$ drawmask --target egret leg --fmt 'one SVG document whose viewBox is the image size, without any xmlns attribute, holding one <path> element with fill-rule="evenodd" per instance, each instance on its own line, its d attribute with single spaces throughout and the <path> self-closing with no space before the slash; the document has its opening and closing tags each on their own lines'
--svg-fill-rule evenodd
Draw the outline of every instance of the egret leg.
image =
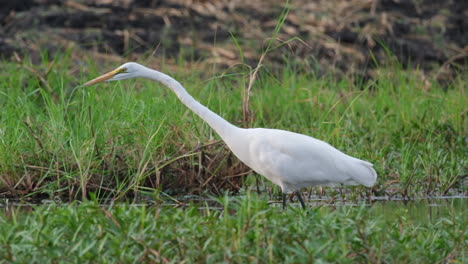
<svg viewBox="0 0 468 264">
<path fill-rule="evenodd" d="M 260 192 L 259 183 L 259 175 L 258 174 L 254 176 L 257 176 L 255 177 L 256 181 L 256 186 L 257 194 L 258 194 L 262 193 Z"/>
<path fill-rule="evenodd" d="M 287 194 L 286 193 L 282 193 L 282 202 L 283 210 L 285 210 L 286 206 L 286 198 Z"/>
<path fill-rule="evenodd" d="M 306 208 L 302 195 L 300 191 L 296 191 L 295 193 L 299 200 L 303 209 L 307 209 Z"/>
</svg>

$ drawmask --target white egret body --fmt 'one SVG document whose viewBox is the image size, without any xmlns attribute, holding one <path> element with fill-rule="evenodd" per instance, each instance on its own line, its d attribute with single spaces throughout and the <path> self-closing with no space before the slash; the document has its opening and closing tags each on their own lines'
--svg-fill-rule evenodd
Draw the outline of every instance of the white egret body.
<svg viewBox="0 0 468 264">
<path fill-rule="evenodd" d="M 282 130 L 259 128 L 250 128 L 246 129 L 237 127 L 228 122 L 195 100 L 178 81 L 163 73 L 148 68 L 136 63 L 130 62 L 122 65 L 115 70 L 90 81 L 83 85 L 86 86 L 105 81 L 110 81 L 141 77 L 157 81 L 171 89 L 183 103 L 211 126 L 221 137 L 233 153 L 243 162 L 259 174 L 264 176 L 282 189 L 283 195 L 283 208 L 285 207 L 286 193 L 295 192 L 304 208 L 306 208 L 300 193 L 301 188 L 317 185 L 326 185 L 345 184 L 354 185 L 361 184 L 371 188 L 376 181 L 377 175 L 371 163 L 347 155 L 338 150 L 327 143 L 309 136 Z"/>
</svg>

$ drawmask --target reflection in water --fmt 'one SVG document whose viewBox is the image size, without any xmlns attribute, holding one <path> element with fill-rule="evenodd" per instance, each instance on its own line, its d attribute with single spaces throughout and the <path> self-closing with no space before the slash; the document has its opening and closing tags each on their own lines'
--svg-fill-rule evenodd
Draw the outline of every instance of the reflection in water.
<svg viewBox="0 0 468 264">
<path fill-rule="evenodd" d="M 413 220 L 424 222 L 428 222 L 448 216 L 453 215 L 465 210 L 467 205 L 468 199 L 457 197 L 455 198 L 422 199 L 418 200 L 392 201 L 377 202 L 372 205 L 375 214 L 390 218 L 395 217 L 399 212 L 404 211 L 404 215 Z"/>
<path fill-rule="evenodd" d="M 415 220 L 425 222 L 456 214 L 460 212 L 466 211 L 468 203 L 468 196 L 445 196 L 411 200 L 405 199 L 396 199 L 390 200 L 380 197 L 373 197 L 369 200 L 352 201 L 340 200 L 336 200 L 325 197 L 312 197 L 307 204 L 311 207 L 322 207 L 330 209 L 363 206 L 367 206 L 372 209 L 370 213 L 376 216 L 383 216 L 389 220 L 403 213 L 410 220 Z M 34 203 L 28 203 L 18 200 L 0 199 L 0 206 L 1 210 L 6 217 L 11 218 L 14 214 L 32 212 L 37 206 L 69 206 L 65 203 L 57 203 L 53 201 L 45 200 Z M 205 197 L 190 196 L 186 196 L 178 199 L 171 198 L 165 202 L 157 202 L 163 206 L 185 208 L 191 204 L 200 205 L 200 209 L 206 210 L 208 206 L 212 210 L 221 210 L 223 209 L 219 202 Z M 141 201 L 133 206 L 151 206 L 156 203 L 153 201 Z M 271 201 L 270 206 L 279 206 L 279 202 Z M 109 205 L 109 202 L 103 201 L 103 206 Z M 298 202 L 290 204 L 292 206 L 298 206 Z"/>
</svg>

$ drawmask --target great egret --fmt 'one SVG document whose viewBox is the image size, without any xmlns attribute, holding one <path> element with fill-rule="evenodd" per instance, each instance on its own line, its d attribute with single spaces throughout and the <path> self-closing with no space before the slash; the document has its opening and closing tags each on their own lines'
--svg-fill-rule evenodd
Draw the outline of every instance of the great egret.
<svg viewBox="0 0 468 264">
<path fill-rule="evenodd" d="M 108 73 L 87 82 L 82 86 L 87 86 L 106 81 L 113 81 L 141 77 L 157 81 L 171 89 L 180 100 L 184 104 L 212 127 L 221 137 L 233 153 L 243 162 L 255 171 L 262 175 L 281 188 L 283 195 L 283 210 L 286 205 L 286 194 L 294 192 L 305 210 L 305 205 L 300 190 L 305 187 L 316 185 L 333 185 L 341 183 L 353 185 L 362 184 L 368 187 L 374 186 L 377 175 L 371 163 L 347 155 L 338 150 L 327 143 L 309 136 L 282 130 L 261 128 L 240 128 L 233 125 L 195 100 L 178 81 L 165 74 L 133 62 L 129 62 Z"/>
</svg>

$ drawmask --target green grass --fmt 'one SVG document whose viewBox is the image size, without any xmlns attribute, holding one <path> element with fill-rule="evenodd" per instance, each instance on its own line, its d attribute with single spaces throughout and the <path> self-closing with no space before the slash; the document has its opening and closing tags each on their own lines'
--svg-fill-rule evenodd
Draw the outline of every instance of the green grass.
<svg viewBox="0 0 468 264">
<path fill-rule="evenodd" d="M 153 193 L 156 188 L 168 193 L 209 192 L 221 193 L 225 189 L 233 190 L 253 183 L 252 177 L 230 177 L 247 171 L 222 144 L 212 144 L 219 138 L 210 127 L 181 104 L 170 90 L 156 83 L 142 79 L 124 81 L 83 88 L 75 87 L 119 65 L 96 65 L 84 59 L 84 64 L 76 65 L 65 53 L 53 58 L 44 57 L 41 66 L 25 64 L 43 74 L 36 74 L 22 66 L 6 61 L 1 64 L 0 94 L 0 189 L 4 197 L 60 197 L 70 200 L 86 197 L 92 192 L 99 197 L 117 198 L 132 196 L 136 193 Z M 296 72 L 293 67 L 286 65 L 281 74 L 261 69 L 252 89 L 250 108 L 253 113 L 252 126 L 285 129 L 309 135 L 328 142 L 346 153 L 374 163 L 379 176 L 377 184 L 372 190 L 375 195 L 399 195 L 410 196 L 439 195 L 467 190 L 462 184 L 466 173 L 466 132 L 468 127 L 466 117 L 466 74 L 461 74 L 445 90 L 433 81 L 430 87 L 418 77 L 398 67 L 383 67 L 374 81 L 360 82 L 352 78 L 340 80 Z M 195 98 L 234 124 L 242 126 L 242 96 L 248 81 L 248 75 L 243 69 L 234 68 L 225 73 L 202 73 L 196 69 L 187 70 L 187 65 L 181 64 L 177 70 L 160 69 L 179 80 Z M 366 188 L 353 186 L 349 191 L 355 196 L 365 194 Z M 336 189 L 326 189 L 329 195 L 337 195 Z M 53 61 L 49 73 L 44 74 Z"/>
<path fill-rule="evenodd" d="M 209 263 L 405 263 L 466 263 L 467 219 L 462 211 L 464 201 L 457 200 L 435 207 L 422 203 L 405 206 L 401 204 L 376 204 L 372 206 L 343 206 L 335 208 L 328 206 L 314 208 L 307 211 L 292 207 L 283 212 L 279 206 L 268 205 L 263 197 L 249 193 L 244 197 L 222 197 L 217 203 L 218 209 L 204 205 L 191 205 L 184 209 L 165 206 L 139 206 L 120 203 L 109 207 L 103 207 L 94 202 L 77 203 L 65 206 L 53 205 L 34 206 L 30 213 L 14 207 L 0 215 L 0 258 L 2 263 Z"/>
<path fill-rule="evenodd" d="M 20 198 L 22 202 L 38 199 L 75 202 L 62 205 L 37 205 L 30 208 L 6 206 L 0 214 L 0 263 L 145 263 L 156 262 L 217 263 L 221 262 L 300 263 L 466 263 L 466 234 L 465 199 L 456 199 L 436 207 L 423 202 L 405 206 L 391 203 L 372 205 L 311 207 L 306 212 L 293 206 L 284 211 L 266 202 L 270 199 L 279 200 L 279 196 L 258 195 L 249 191 L 255 184 L 254 176 L 238 176 L 249 171 L 224 146 L 210 127 L 181 104 L 170 90 L 156 83 L 144 80 L 131 80 L 78 89 L 82 83 L 119 65 L 95 65 L 85 59 L 83 64 L 76 65 L 66 53 L 53 58 L 44 57 L 41 65 L 19 65 L 5 61 L 0 66 L 0 197 Z M 285 129 L 309 135 L 326 141 L 348 154 L 373 162 L 379 175 L 378 182 L 373 188 L 355 187 L 325 188 L 324 193 L 329 200 L 342 199 L 360 204 L 365 195 L 419 197 L 466 193 L 467 119 L 466 73 L 461 73 L 447 88 L 425 81 L 398 66 L 382 67 L 373 81 L 361 82 L 353 78 L 337 80 L 331 76 L 317 77 L 287 64 L 281 73 L 261 68 L 252 89 L 250 104 L 252 126 Z M 175 69 L 164 66 L 161 70 L 177 78 L 196 99 L 236 125 L 243 125 L 242 104 L 249 78 L 245 68 L 235 67 L 223 73 L 207 73 L 182 63 Z M 217 194 L 239 189 L 243 196 L 225 195 L 200 204 L 184 205 L 182 209 L 168 206 L 168 196 L 190 193 Z M 99 205 L 96 201 L 102 198 L 120 199 L 149 197 L 157 206 L 140 206 L 121 203 L 108 206 Z M 274 194 L 279 190 L 262 177 L 261 187 Z M 311 188 L 312 193 L 319 193 L 319 188 Z M 73 200 L 92 198 L 82 203 Z"/>
</svg>

